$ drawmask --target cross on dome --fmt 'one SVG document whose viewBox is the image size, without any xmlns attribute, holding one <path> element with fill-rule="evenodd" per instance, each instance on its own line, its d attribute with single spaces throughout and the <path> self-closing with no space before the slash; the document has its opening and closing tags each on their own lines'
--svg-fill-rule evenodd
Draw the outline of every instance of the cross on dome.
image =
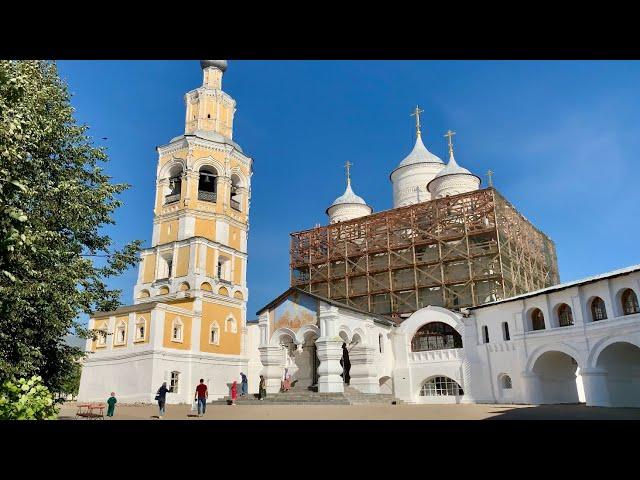
<svg viewBox="0 0 640 480">
<path fill-rule="evenodd" d="M 347 161 L 345 164 L 347 180 L 347 184 L 350 185 L 350 168 L 353 164 L 347 160 Z"/>
<path fill-rule="evenodd" d="M 453 147 L 452 138 L 456 133 L 449 129 L 444 136 L 448 138 L 448 145 L 449 153 L 450 157 L 453 157 Z"/>
<path fill-rule="evenodd" d="M 416 118 L 416 132 L 417 136 L 421 136 L 420 114 L 424 112 L 424 110 L 421 110 L 417 104 L 413 112 L 410 116 L 415 116 Z"/>
</svg>

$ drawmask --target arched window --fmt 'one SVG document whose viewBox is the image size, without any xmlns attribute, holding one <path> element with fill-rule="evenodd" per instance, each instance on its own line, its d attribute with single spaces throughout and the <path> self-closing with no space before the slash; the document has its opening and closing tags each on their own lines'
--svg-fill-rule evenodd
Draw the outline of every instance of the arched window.
<svg viewBox="0 0 640 480">
<path fill-rule="evenodd" d="M 209 343 L 214 345 L 218 345 L 220 340 L 220 337 L 219 326 L 217 322 L 213 322 L 210 328 Z"/>
<path fill-rule="evenodd" d="M 593 321 L 597 321 L 607 319 L 606 309 L 604 301 L 599 297 L 597 297 L 592 300 L 591 305 L 591 313 Z"/>
<path fill-rule="evenodd" d="M 531 322 L 532 330 L 545 330 L 544 315 L 540 309 L 536 308 L 531 313 Z"/>
<path fill-rule="evenodd" d="M 228 317 L 225 323 L 225 330 L 226 332 L 237 333 L 237 324 L 235 319 L 230 317 L 229 319 Z"/>
<path fill-rule="evenodd" d="M 157 279 L 166 279 L 172 277 L 173 263 L 173 252 L 167 252 L 162 254 L 161 255 L 159 260 Z"/>
<path fill-rule="evenodd" d="M 220 255 L 218 259 L 217 268 L 216 273 L 219 280 L 228 281 L 230 280 L 230 268 L 231 262 L 229 258 Z"/>
<path fill-rule="evenodd" d="M 412 340 L 412 351 L 422 351 L 446 349 L 457 348 L 462 348 L 462 339 L 460 335 L 454 328 L 447 324 L 442 322 L 431 322 L 424 325 L 417 331 Z"/>
<path fill-rule="evenodd" d="M 487 325 L 482 327 L 483 343 L 485 343 L 485 344 L 489 343 L 490 339 L 489 338 L 489 333 Z"/>
<path fill-rule="evenodd" d="M 122 345 L 126 343 L 126 322 L 122 321 L 120 321 L 117 326 L 116 331 L 115 344 L 120 345 Z"/>
<path fill-rule="evenodd" d="M 149 291 L 145 289 L 140 291 L 138 297 L 139 299 L 144 298 L 149 298 L 150 296 L 150 295 Z"/>
<path fill-rule="evenodd" d="M 172 341 L 178 342 L 182 342 L 183 340 L 183 325 L 182 321 L 178 318 L 173 321 L 172 328 Z"/>
<path fill-rule="evenodd" d="M 384 349 L 383 348 L 383 335 L 381 334 L 379 334 L 379 351 L 382 355 Z"/>
<path fill-rule="evenodd" d="M 447 377 L 439 376 L 432 378 L 423 384 L 420 391 L 420 396 L 458 396 L 464 394 L 462 389 L 458 383 Z"/>
<path fill-rule="evenodd" d="M 509 341 L 510 339 L 510 335 L 508 322 L 503 322 L 502 324 L 503 340 L 505 341 Z"/>
<path fill-rule="evenodd" d="M 558 322 L 560 327 L 564 327 L 573 325 L 573 321 L 572 310 L 568 305 L 563 303 L 559 307 L 557 311 L 558 318 Z"/>
<path fill-rule="evenodd" d="M 100 346 L 105 346 L 107 341 L 107 330 L 106 326 L 104 326 L 98 330 L 97 341 L 97 345 Z"/>
<path fill-rule="evenodd" d="M 183 173 L 182 166 L 179 165 L 172 168 L 169 175 L 168 184 L 168 189 L 165 195 L 165 204 L 169 204 L 174 203 L 180 200 L 182 183 L 182 175 Z"/>
<path fill-rule="evenodd" d="M 510 376 L 506 375 L 506 374 L 501 376 L 500 381 L 501 388 L 506 390 L 507 389 L 512 389 L 512 381 L 510 377 Z"/>
<path fill-rule="evenodd" d="M 217 171 L 212 167 L 206 166 L 201 168 L 199 173 L 198 194 L 198 200 L 210 202 L 216 202 L 217 198 Z"/>
<path fill-rule="evenodd" d="M 640 310 L 637 297 L 635 293 L 632 289 L 626 289 L 621 296 L 623 315 L 628 315 L 638 313 L 640 313 Z"/>
<path fill-rule="evenodd" d="M 136 325 L 136 340 L 143 340 L 145 339 L 146 331 L 146 320 L 142 317 L 137 320 Z"/>
<path fill-rule="evenodd" d="M 233 174 L 231 177 L 230 196 L 230 207 L 238 211 L 241 211 L 241 196 L 239 193 L 239 188 L 241 188 L 241 181 L 238 175 Z"/>
</svg>

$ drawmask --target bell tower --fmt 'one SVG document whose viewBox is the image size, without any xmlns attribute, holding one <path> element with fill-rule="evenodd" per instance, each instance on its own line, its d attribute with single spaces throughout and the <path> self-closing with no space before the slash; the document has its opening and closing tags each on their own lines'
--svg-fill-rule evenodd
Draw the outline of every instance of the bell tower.
<svg viewBox="0 0 640 480">
<path fill-rule="evenodd" d="M 134 303 L 160 302 L 192 309 L 201 316 L 202 341 L 194 339 L 191 349 L 199 345 L 201 350 L 214 353 L 244 354 L 244 338 L 248 292 L 246 282 L 247 258 L 247 233 L 249 228 L 250 184 L 252 173 L 252 160 L 232 138 L 236 101 L 222 90 L 222 80 L 228 64 L 223 60 L 204 60 L 200 62 L 203 75 L 202 85 L 185 94 L 186 117 L 184 134 L 174 138 L 167 144 L 157 148 L 158 155 L 152 245 L 143 251 L 134 297 Z M 236 326 L 226 328 L 229 317 Z M 213 335 L 213 328 L 220 328 L 220 335 Z"/>
</svg>

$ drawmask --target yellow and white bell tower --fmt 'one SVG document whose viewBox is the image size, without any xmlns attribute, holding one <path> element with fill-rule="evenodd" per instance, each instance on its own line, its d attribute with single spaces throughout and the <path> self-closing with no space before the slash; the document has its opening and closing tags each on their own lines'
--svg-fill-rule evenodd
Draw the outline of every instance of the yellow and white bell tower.
<svg viewBox="0 0 640 480">
<path fill-rule="evenodd" d="M 152 242 L 150 247 L 142 251 L 137 283 L 134 288 L 134 304 L 108 312 L 96 312 L 89 319 L 88 328 L 97 332 L 97 338 L 87 340 L 86 350 L 92 353 L 84 360 L 79 396 L 84 401 L 99 401 L 107 391 L 116 391 L 120 400 L 127 402 L 152 402 L 159 386 L 165 381 L 169 388 L 167 403 L 189 403 L 193 397 L 193 390 L 201 377 L 209 386 L 209 399 L 227 395 L 230 382 L 240 379 L 240 372 L 247 374 L 252 385 L 257 385 L 261 365 L 257 355 L 258 326 L 246 326 L 248 290 L 246 285 L 248 216 L 250 204 L 252 161 L 232 139 L 236 102 L 222 90 L 222 79 L 228 63 L 222 60 L 201 61 L 203 84 L 185 95 L 186 115 L 184 133 L 157 149 L 158 156 Z"/>
<path fill-rule="evenodd" d="M 201 318 L 199 345 L 190 345 L 189 350 L 215 353 L 244 354 L 244 333 L 246 329 L 246 306 L 248 291 L 246 284 L 248 215 L 250 203 L 250 181 L 252 173 L 252 161 L 232 139 L 236 101 L 221 89 L 227 62 L 222 60 L 202 60 L 203 85 L 185 94 L 186 114 L 184 134 L 174 138 L 166 145 L 157 148 L 158 160 L 152 246 L 144 251 L 134 294 L 134 303 L 160 302 L 194 310 Z"/>
</svg>

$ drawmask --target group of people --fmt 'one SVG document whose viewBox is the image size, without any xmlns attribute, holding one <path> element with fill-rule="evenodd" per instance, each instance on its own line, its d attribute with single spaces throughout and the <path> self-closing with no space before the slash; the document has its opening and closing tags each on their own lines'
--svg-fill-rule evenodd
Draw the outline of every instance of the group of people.
<svg viewBox="0 0 640 480">
<path fill-rule="evenodd" d="M 208 397 L 208 388 L 203 379 L 200 379 L 194 394 L 194 398 L 199 418 L 205 414 Z M 156 393 L 155 399 L 158 403 L 159 411 L 158 418 L 162 419 L 166 411 L 166 394 L 172 391 L 167 387 L 167 383 L 164 381 Z M 115 413 L 115 406 L 117 402 L 114 391 L 107 401 L 107 417 L 113 417 Z M 248 395 L 248 380 L 246 375 L 240 371 L 240 396 L 244 396 Z M 230 387 L 231 405 L 236 405 L 236 401 L 238 396 L 238 383 L 235 379 Z M 262 400 L 266 397 L 266 382 L 262 374 L 260 375 L 259 392 L 259 399 Z"/>
<path fill-rule="evenodd" d="M 194 394 L 194 403 L 196 406 L 198 416 L 201 417 L 206 413 L 206 406 L 208 398 L 208 388 L 203 379 L 200 379 Z M 158 402 L 159 410 L 159 418 L 162 419 L 165 413 L 166 398 L 166 394 L 170 391 L 167 386 L 165 381 L 157 391 L 156 398 Z M 246 375 L 242 372 L 240 372 L 241 381 L 240 382 L 240 396 L 246 396 L 248 393 L 248 380 Z M 236 401 L 238 396 L 238 383 L 235 379 L 230 387 L 231 405 L 236 405 Z M 260 388 L 262 393 L 264 380 L 261 374 L 261 379 Z"/>
</svg>

